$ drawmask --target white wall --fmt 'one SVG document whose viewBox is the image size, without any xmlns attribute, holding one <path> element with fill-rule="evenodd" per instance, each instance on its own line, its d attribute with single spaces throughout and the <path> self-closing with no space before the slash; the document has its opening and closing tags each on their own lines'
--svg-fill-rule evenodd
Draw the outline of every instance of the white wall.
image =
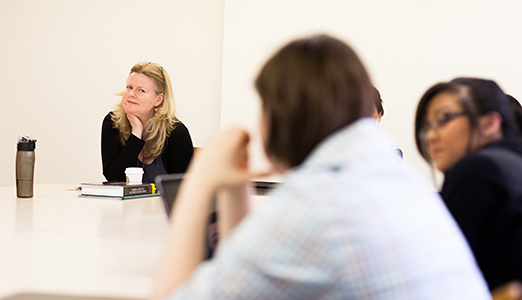
<svg viewBox="0 0 522 300">
<path fill-rule="evenodd" d="M 382 95 L 386 112 L 380 127 L 391 135 L 404 153 L 405 160 L 421 170 L 425 176 L 431 179 L 431 171 L 418 154 L 414 144 L 413 125 L 416 104 L 425 90 L 439 81 L 446 81 L 458 76 L 474 76 L 494 79 L 509 93 L 521 100 L 522 94 L 521 74 L 522 58 L 521 28 L 518 14 L 522 9 L 522 3 L 518 1 L 439 0 L 435 1 L 400 0 L 396 1 L 380 0 L 357 1 L 333 0 L 269 0 L 259 1 L 225 0 L 223 75 L 221 125 L 242 124 L 252 129 L 257 127 L 258 101 L 252 82 L 263 63 L 282 45 L 295 38 L 317 33 L 326 33 L 339 37 L 353 46 L 365 63 Z M 263 157 L 256 151 L 257 166 L 263 167 Z"/>
<path fill-rule="evenodd" d="M 171 75 L 179 116 L 187 125 L 196 145 L 200 146 L 222 126 L 240 123 L 254 131 L 257 126 L 258 101 L 251 83 L 263 62 L 278 48 L 291 39 L 319 32 L 329 33 L 348 41 L 362 57 L 384 99 L 385 114 L 381 127 L 390 133 L 404 152 L 406 160 L 429 176 L 429 169 L 417 154 L 413 141 L 413 115 L 418 98 L 431 84 L 458 76 L 481 76 L 497 80 L 506 92 L 522 99 L 522 87 L 519 83 L 522 47 L 518 13 L 522 8 L 518 0 L 445 0 L 431 1 L 399 0 L 395 1 L 379 0 L 267 0 L 259 1 L 237 0 L 75 0 L 0 0 L 0 99 L 2 106 L 0 122 L 0 186 L 14 185 L 14 164 L 17 135 L 28 134 L 38 138 L 35 183 L 64 183 L 75 185 L 85 181 L 101 181 L 100 130 L 102 119 L 118 98 L 112 94 L 122 88 L 131 66 L 138 61 L 151 61 L 161 63 Z M 257 148 L 253 166 L 264 164 Z"/>
<path fill-rule="evenodd" d="M 123 89 L 130 69 L 138 61 L 150 61 L 162 64 L 171 76 L 179 117 L 188 127 L 196 147 L 200 145 L 219 130 L 220 120 L 221 67 L 223 20 L 223 0 L 136 1 L 94 0 L 77 1 L 61 0 L 0 0 L 0 99 L 2 106 L 0 122 L 0 186 L 14 185 L 16 144 L 19 133 L 37 137 L 35 183 L 65 183 L 73 185 L 88 181 L 102 181 L 100 146 L 100 131 L 103 118 L 119 99 L 113 93 Z"/>
</svg>

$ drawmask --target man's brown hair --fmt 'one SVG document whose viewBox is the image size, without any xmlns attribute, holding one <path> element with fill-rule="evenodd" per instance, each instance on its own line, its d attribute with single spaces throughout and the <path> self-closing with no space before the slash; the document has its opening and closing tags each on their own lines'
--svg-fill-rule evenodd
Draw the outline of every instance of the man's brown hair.
<svg viewBox="0 0 522 300">
<path fill-rule="evenodd" d="M 326 35 L 319 35 L 314 37 L 296 40 L 283 47 L 264 65 L 255 82 L 256 89 L 261 97 L 266 129 L 265 149 L 269 157 L 291 168 L 300 165 L 316 145 L 332 133 L 362 117 L 372 116 L 374 91 L 367 72 L 361 61 L 351 47 L 339 40 Z"/>
</svg>

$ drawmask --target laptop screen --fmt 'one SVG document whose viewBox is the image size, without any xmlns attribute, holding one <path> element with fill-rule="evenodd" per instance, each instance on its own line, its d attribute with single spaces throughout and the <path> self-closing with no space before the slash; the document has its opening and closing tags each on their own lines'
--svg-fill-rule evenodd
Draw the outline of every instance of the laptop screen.
<svg viewBox="0 0 522 300">
<path fill-rule="evenodd" d="M 173 205 L 177 196 L 178 191 L 185 173 L 180 173 L 177 174 L 160 175 L 156 177 L 156 185 L 161 193 L 165 209 L 167 213 L 167 217 L 171 215 Z"/>
<path fill-rule="evenodd" d="M 169 219 L 181 184 L 185 174 L 181 173 L 177 174 L 160 175 L 156 177 L 156 185 L 160 192 L 161 192 L 162 198 L 167 215 Z M 217 214 L 214 209 L 210 209 L 209 212 L 207 231 L 206 235 L 205 250 L 207 259 L 211 258 L 217 246 L 218 241 L 217 222 Z"/>
</svg>

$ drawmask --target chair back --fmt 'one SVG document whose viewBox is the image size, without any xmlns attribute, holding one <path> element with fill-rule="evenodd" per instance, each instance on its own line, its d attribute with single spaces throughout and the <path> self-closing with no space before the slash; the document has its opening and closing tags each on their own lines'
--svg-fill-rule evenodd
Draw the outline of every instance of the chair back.
<svg viewBox="0 0 522 300">
<path fill-rule="evenodd" d="M 491 291 L 493 300 L 522 300 L 522 283 L 519 281 L 515 280 L 502 285 L 498 287 Z"/>
</svg>

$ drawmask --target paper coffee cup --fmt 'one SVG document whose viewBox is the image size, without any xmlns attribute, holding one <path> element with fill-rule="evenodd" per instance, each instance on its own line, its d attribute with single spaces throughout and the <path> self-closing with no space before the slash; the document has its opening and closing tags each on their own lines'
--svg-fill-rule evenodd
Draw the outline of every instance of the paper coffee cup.
<svg viewBox="0 0 522 300">
<path fill-rule="evenodd" d="M 142 168 L 138 167 L 127 167 L 125 171 L 127 184 L 142 184 L 142 180 L 143 174 L 144 172 Z"/>
</svg>

